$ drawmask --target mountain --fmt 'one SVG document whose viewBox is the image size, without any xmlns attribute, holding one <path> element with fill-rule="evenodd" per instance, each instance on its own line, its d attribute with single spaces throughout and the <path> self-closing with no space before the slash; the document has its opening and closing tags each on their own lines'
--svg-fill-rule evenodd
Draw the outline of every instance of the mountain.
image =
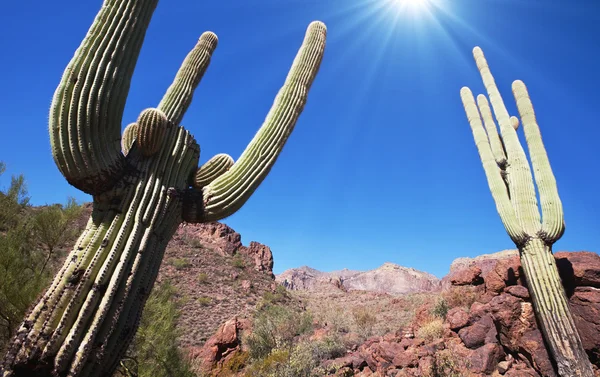
<svg viewBox="0 0 600 377">
<path fill-rule="evenodd" d="M 331 272 L 323 272 L 307 266 L 287 270 L 276 276 L 276 281 L 291 290 L 312 291 L 330 290 L 332 286 L 342 291 L 364 291 L 397 295 L 424 292 L 433 292 L 441 289 L 441 281 L 436 277 L 428 273 L 405 267 L 393 263 L 387 262 L 377 268 L 367 271 L 358 271 L 345 269 Z"/>
</svg>

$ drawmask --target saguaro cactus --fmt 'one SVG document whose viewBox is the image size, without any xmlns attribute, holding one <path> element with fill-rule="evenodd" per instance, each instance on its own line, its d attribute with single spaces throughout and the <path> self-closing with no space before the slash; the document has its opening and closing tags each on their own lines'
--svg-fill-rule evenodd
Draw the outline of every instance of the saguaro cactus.
<svg viewBox="0 0 600 377">
<path fill-rule="evenodd" d="M 552 251 L 552 246 L 563 234 L 565 229 L 562 206 L 558 193 L 557 186 L 541 136 L 531 101 L 524 83 L 518 80 L 513 82 L 512 87 L 529 150 L 532 165 L 541 203 L 542 216 L 540 216 L 534 183 L 525 152 L 518 139 L 517 131 L 519 123 L 517 117 L 510 117 L 501 97 L 482 50 L 476 46 L 472 52 L 491 102 L 492 108 L 500 128 L 499 136 L 488 101 L 484 95 L 479 95 L 476 103 L 470 88 L 464 87 L 459 91 L 496 206 L 507 232 L 520 251 L 520 257 L 533 302 L 533 307 L 545 340 L 561 376 L 593 376 L 592 368 L 574 323 Z"/>
<path fill-rule="evenodd" d="M 217 36 L 210 32 L 203 33 L 195 48 L 189 53 L 164 97 L 157 107 L 144 110 L 135 123 L 129 125 L 120 138 L 122 115 L 133 71 L 153 12 L 159 0 L 105 0 L 88 33 L 69 64 L 55 93 L 50 112 L 49 129 L 53 156 L 58 167 L 70 184 L 93 196 L 93 211 L 86 228 L 47 291 L 27 315 L 12 342 L 2 368 L 1 376 L 110 376 L 134 335 L 146 299 L 153 285 L 167 244 L 181 221 L 200 222 L 219 220 L 232 214 L 242 206 L 266 176 L 276 160 L 304 107 L 309 89 L 318 71 L 325 48 L 326 28 L 322 22 L 310 23 L 303 43 L 263 125 L 236 163 L 228 156 L 218 155 L 204 167 L 197 169 L 200 149 L 190 132 L 179 125 L 217 45 Z"/>
</svg>

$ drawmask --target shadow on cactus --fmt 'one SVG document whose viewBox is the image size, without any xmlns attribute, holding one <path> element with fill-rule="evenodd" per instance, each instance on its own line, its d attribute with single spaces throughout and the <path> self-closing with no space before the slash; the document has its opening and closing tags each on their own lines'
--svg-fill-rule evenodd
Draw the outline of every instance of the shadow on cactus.
<svg viewBox="0 0 600 377">
<path fill-rule="evenodd" d="M 1 371 L 2 376 L 110 376 L 135 334 L 145 302 L 156 278 L 166 246 L 181 222 L 208 222 L 225 218 L 240 209 L 264 179 L 275 162 L 305 105 L 307 94 L 319 68 L 325 48 L 326 28 L 320 21 L 309 24 L 304 41 L 262 127 L 236 162 L 227 155 L 218 155 L 198 169 L 199 147 L 194 138 L 180 123 L 217 45 L 217 35 L 206 31 L 185 59 L 172 84 L 157 107 L 147 109 L 120 135 L 122 116 L 134 68 L 153 12 L 159 0 L 106 0 L 89 31 L 70 62 L 54 95 L 50 113 L 49 129 L 52 152 L 57 166 L 71 185 L 93 196 L 93 211 L 86 228 L 48 289 L 26 317 L 12 341 Z"/>
</svg>

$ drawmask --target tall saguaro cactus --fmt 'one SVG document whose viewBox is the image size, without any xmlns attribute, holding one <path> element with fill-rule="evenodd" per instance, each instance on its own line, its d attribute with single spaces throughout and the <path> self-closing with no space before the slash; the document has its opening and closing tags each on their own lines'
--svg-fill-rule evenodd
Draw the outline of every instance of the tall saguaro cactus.
<svg viewBox="0 0 600 377">
<path fill-rule="evenodd" d="M 509 115 L 482 51 L 479 47 L 474 47 L 473 54 L 487 92 L 500 129 L 499 135 L 488 101 L 484 95 L 479 95 L 476 102 L 469 88 L 463 87 L 460 92 L 461 97 L 496 206 L 507 232 L 519 250 L 522 264 L 532 298 L 534 310 L 549 350 L 555 362 L 560 376 L 594 377 L 592 368 L 574 323 L 552 251 L 552 246 L 564 233 L 563 211 L 556 183 L 542 139 L 531 101 L 524 83 L 518 80 L 513 82 L 512 88 L 529 149 L 533 173 L 533 178 L 525 152 L 520 143 L 517 135 L 518 119 Z M 534 179 L 537 185 L 540 198 L 542 217 L 538 209 Z"/>
<path fill-rule="evenodd" d="M 11 343 L 0 376 L 110 376 L 134 335 L 147 297 L 154 283 L 167 244 L 181 222 L 204 222 L 222 219 L 240 209 L 269 172 L 293 129 L 306 101 L 308 92 L 319 68 L 325 48 L 326 28 L 320 21 L 309 24 L 304 41 L 262 127 L 236 162 L 226 155 L 217 155 L 201 168 L 197 168 L 200 149 L 190 132 L 179 125 L 217 45 L 217 36 L 210 32 L 203 33 L 195 48 L 189 53 L 164 97 L 157 107 L 147 109 L 120 135 L 122 115 L 134 68 L 153 12 L 159 0 L 105 0 L 88 33 L 69 64 L 55 93 L 51 108 L 49 126 L 52 151 L 57 166 L 70 184 L 93 196 L 93 211 L 86 227 L 64 264 L 43 296 L 28 314 Z"/>
</svg>

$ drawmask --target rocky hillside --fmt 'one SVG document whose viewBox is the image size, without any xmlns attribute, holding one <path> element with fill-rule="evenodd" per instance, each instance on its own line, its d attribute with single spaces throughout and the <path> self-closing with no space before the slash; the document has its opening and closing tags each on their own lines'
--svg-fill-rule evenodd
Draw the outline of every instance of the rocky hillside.
<svg viewBox="0 0 600 377">
<path fill-rule="evenodd" d="M 400 266 L 396 264 L 387 262 L 376 269 L 368 271 L 355 271 L 346 269 L 330 272 L 322 272 L 306 266 L 288 270 L 276 276 L 276 281 L 291 290 L 316 291 L 330 290 L 332 286 L 342 291 L 363 291 L 396 295 L 425 292 L 435 292 L 441 288 L 441 281 L 431 274 L 414 269 Z"/>
<path fill-rule="evenodd" d="M 236 315 L 250 315 L 258 301 L 267 291 L 273 291 L 276 286 L 272 270 L 273 260 L 270 248 L 257 242 L 250 242 L 248 246 L 242 245 L 240 234 L 224 224 L 216 222 L 205 224 L 182 224 L 167 248 L 157 281 L 170 280 L 184 300 L 178 325 L 184 334 L 180 340 L 181 347 L 188 349 L 200 346 L 224 322 Z"/>
</svg>

